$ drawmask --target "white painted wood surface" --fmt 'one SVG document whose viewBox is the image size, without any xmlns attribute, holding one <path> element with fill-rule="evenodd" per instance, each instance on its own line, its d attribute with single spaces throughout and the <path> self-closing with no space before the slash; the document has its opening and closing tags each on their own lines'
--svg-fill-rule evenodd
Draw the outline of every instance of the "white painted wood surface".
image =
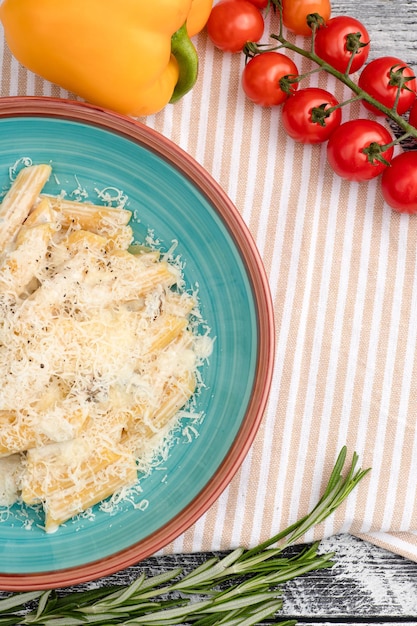
<svg viewBox="0 0 417 626">
<path fill-rule="evenodd" d="M 360 20 L 367 28 L 371 38 L 371 47 L 370 58 L 389 55 L 396 56 L 415 67 L 417 66 L 417 0 L 332 0 L 333 15 L 350 15 Z"/>
<path fill-rule="evenodd" d="M 322 548 L 326 551 L 335 551 L 335 566 L 330 570 L 318 572 L 287 584 L 285 594 L 285 613 L 296 617 L 302 625 L 310 623 L 318 624 L 381 623 L 397 624 L 404 623 L 417 624 L 417 564 L 409 561 L 354 538 L 342 535 L 322 542 Z"/>
</svg>

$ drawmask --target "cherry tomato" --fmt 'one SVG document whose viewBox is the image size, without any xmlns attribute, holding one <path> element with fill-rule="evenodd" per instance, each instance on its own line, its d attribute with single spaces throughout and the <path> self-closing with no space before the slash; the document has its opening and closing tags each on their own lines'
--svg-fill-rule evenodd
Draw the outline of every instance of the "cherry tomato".
<svg viewBox="0 0 417 626">
<path fill-rule="evenodd" d="M 316 31 L 315 44 L 315 53 L 321 58 L 334 67 L 339 71 L 344 73 L 347 69 L 353 53 L 352 63 L 349 69 L 349 74 L 357 71 L 366 62 L 369 52 L 369 44 L 370 40 L 368 32 L 365 26 L 360 22 L 354 18 L 349 16 L 338 16 L 328 20 L 327 24 Z M 358 40 L 362 44 L 367 44 L 360 47 L 354 53 L 352 50 L 352 37 Z"/>
<path fill-rule="evenodd" d="M 398 80 L 401 76 L 412 79 L 406 82 L 406 86 L 400 88 L 400 94 L 397 106 L 397 113 L 401 115 L 405 113 L 411 106 L 416 98 L 417 84 L 413 71 L 406 63 L 395 57 L 389 56 L 374 59 L 364 68 L 358 80 L 358 85 L 370 95 L 387 107 L 392 108 L 395 103 L 399 89 Z M 386 115 L 375 107 L 364 101 L 363 102 L 365 107 L 377 115 Z"/>
<path fill-rule="evenodd" d="M 267 8 L 268 4 L 269 4 L 269 0 L 247 0 L 252 4 L 259 9 L 263 9 Z"/>
<path fill-rule="evenodd" d="M 307 16 L 310 14 L 317 13 L 326 22 L 330 18 L 331 10 L 330 0 L 282 0 L 283 20 L 284 25 L 295 34 L 307 36 L 311 35 L 311 29 L 307 23 Z"/>
<path fill-rule="evenodd" d="M 354 119 L 341 124 L 330 136 L 327 146 L 327 159 L 333 170 L 341 177 L 353 181 L 365 181 L 377 176 L 388 166 L 377 160 L 370 161 L 363 150 L 373 143 L 384 145 L 390 144 L 393 139 L 386 128 L 374 120 L 362 119 Z M 381 155 L 386 161 L 390 162 L 393 152 L 393 146 L 385 150 Z"/>
<path fill-rule="evenodd" d="M 383 196 L 388 205 L 398 212 L 411 213 L 417 213 L 417 152 L 413 151 L 409 151 L 400 154 L 392 159 L 391 165 L 384 170 L 381 180 L 381 187 Z"/>
<path fill-rule="evenodd" d="M 317 121 L 313 121 L 313 108 L 321 108 L 323 104 L 327 104 L 324 110 L 338 105 L 339 103 L 331 93 L 319 88 L 312 87 L 299 90 L 286 100 L 282 109 L 282 124 L 288 135 L 296 141 L 307 144 L 312 144 L 321 143 L 327 141 L 333 131 L 340 125 L 342 116 L 341 109 L 337 108 L 329 114 L 329 117 L 323 118 L 323 126 Z"/>
<path fill-rule="evenodd" d="M 289 57 L 277 52 L 270 51 L 258 55 L 254 57 L 245 65 L 242 76 L 242 86 L 245 93 L 248 98 L 257 104 L 264 106 L 268 106 L 279 105 L 288 98 L 288 94 L 282 90 L 280 83 L 280 79 L 287 75 L 297 77 L 298 75 L 298 70 L 295 64 Z M 298 87 L 298 83 L 292 83 L 290 87 L 291 91 L 295 91 Z"/>
<path fill-rule="evenodd" d="M 220 0 L 213 8 L 207 22 L 207 29 L 208 35 L 215 46 L 222 50 L 230 52 L 240 52 L 246 43 L 249 41 L 257 42 L 262 37 L 264 29 L 264 20 L 259 10 L 248 0 Z"/>
</svg>

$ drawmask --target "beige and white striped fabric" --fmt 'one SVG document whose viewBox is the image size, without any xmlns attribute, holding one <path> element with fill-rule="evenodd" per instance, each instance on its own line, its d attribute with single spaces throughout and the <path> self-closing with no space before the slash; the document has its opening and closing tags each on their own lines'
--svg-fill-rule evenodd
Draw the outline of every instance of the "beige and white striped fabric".
<svg viewBox="0 0 417 626">
<path fill-rule="evenodd" d="M 201 519 L 168 547 L 167 551 L 186 552 L 257 544 L 302 516 L 315 503 L 343 444 L 359 453 L 361 466 L 374 468 L 337 514 L 304 539 L 309 540 L 342 532 L 351 533 L 417 561 L 417 255 L 417 218 L 397 215 L 384 204 L 377 183 L 350 184 L 333 175 L 326 163 L 325 148 L 300 146 L 287 138 L 280 124 L 279 109 L 261 109 L 246 100 L 239 85 L 244 60 L 240 55 L 221 54 L 202 33 L 196 39 L 200 60 L 200 74 L 197 86 L 182 102 L 142 121 L 176 142 L 209 171 L 235 203 L 254 236 L 267 269 L 276 313 L 276 362 L 270 399 L 261 428 L 246 460 L 228 488 Z M 39 95 L 69 97 L 67 93 L 26 72 L 10 56 L 1 38 L 1 95 Z M 347 97 L 341 86 L 321 74 L 312 74 L 309 84 L 332 89 L 341 100 Z M 343 110 L 344 120 L 368 113 L 357 103 Z M 299 70 L 308 69 L 305 61 Z"/>
</svg>

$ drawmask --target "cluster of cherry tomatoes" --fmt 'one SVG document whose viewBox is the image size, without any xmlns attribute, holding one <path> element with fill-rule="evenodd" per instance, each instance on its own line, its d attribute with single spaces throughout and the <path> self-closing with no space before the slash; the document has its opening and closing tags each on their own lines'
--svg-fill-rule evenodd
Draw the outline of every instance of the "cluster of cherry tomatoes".
<svg viewBox="0 0 417 626">
<path fill-rule="evenodd" d="M 207 32 L 214 45 L 222 50 L 234 53 L 246 50 L 247 58 L 242 74 L 242 87 L 247 97 L 256 104 L 267 107 L 280 106 L 282 124 L 288 135 L 296 141 L 308 144 L 327 143 L 327 161 L 339 176 L 352 181 L 364 181 L 381 175 L 381 187 L 384 199 L 391 207 L 400 212 L 417 213 L 417 151 L 410 150 L 394 156 L 394 139 L 387 127 L 369 116 L 342 122 L 342 105 L 331 92 L 315 87 L 300 88 L 301 77 L 296 65 L 290 57 L 277 50 L 280 46 L 255 47 L 264 34 L 265 24 L 263 12 L 280 6 L 283 26 L 296 34 L 311 37 L 314 28 L 313 49 L 303 55 L 313 60 L 317 58 L 338 72 L 341 78 L 360 72 L 356 85 L 372 99 L 362 99 L 363 105 L 377 116 L 387 117 L 387 109 L 400 116 L 408 116 L 408 123 L 417 129 L 417 81 L 411 68 L 400 59 L 392 56 L 380 57 L 367 62 L 370 49 L 370 38 L 366 27 L 355 18 L 348 16 L 331 17 L 330 0 L 220 0 L 212 9 L 207 25 Z"/>
</svg>

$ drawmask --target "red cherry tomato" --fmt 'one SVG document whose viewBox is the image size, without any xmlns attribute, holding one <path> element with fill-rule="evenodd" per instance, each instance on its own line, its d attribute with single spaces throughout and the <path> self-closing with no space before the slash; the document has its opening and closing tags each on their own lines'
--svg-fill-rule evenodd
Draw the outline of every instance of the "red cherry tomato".
<svg viewBox="0 0 417 626">
<path fill-rule="evenodd" d="M 269 0 L 247 0 L 252 4 L 260 10 L 267 8 L 268 4 L 269 4 Z"/>
<path fill-rule="evenodd" d="M 331 10 L 330 0 L 282 0 L 283 20 L 284 26 L 296 34 L 300 35 L 309 36 L 312 32 L 307 23 L 307 16 L 314 13 L 318 14 L 326 22 L 330 18 Z"/>
<path fill-rule="evenodd" d="M 245 66 L 242 76 L 242 87 L 247 97 L 255 103 L 266 107 L 280 104 L 288 98 L 288 94 L 282 90 L 280 83 L 280 79 L 286 76 L 298 77 L 298 70 L 295 64 L 289 57 L 277 52 L 270 51 L 258 55 L 252 58 Z M 295 91 L 298 87 L 298 83 L 292 83 L 290 87 L 291 91 Z"/>
<path fill-rule="evenodd" d="M 405 82 L 405 87 L 401 87 L 396 112 L 401 115 L 405 113 L 411 106 L 416 98 L 417 84 L 413 71 L 406 63 L 395 57 L 387 56 L 374 59 L 364 68 L 358 80 L 358 85 L 379 102 L 389 108 L 393 107 L 396 101 L 399 87 L 397 83 L 401 76 L 412 79 Z M 384 115 L 384 113 L 368 103 L 363 101 L 365 107 L 377 115 Z"/>
<path fill-rule="evenodd" d="M 327 145 L 327 159 L 333 170 L 341 177 L 353 181 L 361 181 L 368 180 L 377 176 L 388 167 L 379 160 L 370 161 L 367 154 L 363 150 L 374 142 L 383 146 L 391 143 L 392 138 L 388 130 L 376 121 L 365 119 L 354 119 L 341 124 L 331 135 Z M 393 146 L 382 152 L 382 157 L 389 162 L 393 153 Z"/>
<path fill-rule="evenodd" d="M 341 72 L 346 72 L 353 54 L 353 58 L 349 69 L 349 74 L 357 71 L 365 62 L 369 54 L 369 44 L 370 40 L 368 32 L 365 26 L 360 22 L 354 18 L 349 16 L 338 16 L 330 19 L 325 26 L 318 29 L 315 39 L 315 53 L 321 58 Z M 352 52 L 352 37 L 356 38 L 362 44 L 367 44 L 358 48 L 356 52 Z"/>
<path fill-rule="evenodd" d="M 399 212 L 410 213 L 417 213 L 417 152 L 413 151 L 409 151 L 400 154 L 392 159 L 390 166 L 384 170 L 381 180 L 381 187 L 383 196 L 387 204 L 395 210 Z"/>
<path fill-rule="evenodd" d="M 326 142 L 334 130 L 340 125 L 342 116 L 341 109 L 338 108 L 331 112 L 328 117 L 322 119 L 322 123 L 313 119 L 313 115 L 317 115 L 317 112 L 313 112 L 313 109 L 320 109 L 325 104 L 324 111 L 339 104 L 336 98 L 330 93 L 322 89 L 312 87 L 299 90 L 286 100 L 282 109 L 282 123 L 288 135 L 296 141 L 307 144 L 313 144 Z"/>
<path fill-rule="evenodd" d="M 224 51 L 233 52 L 241 52 L 245 44 L 249 41 L 257 42 L 262 37 L 264 30 L 264 20 L 259 10 L 248 0 L 221 0 L 213 7 L 206 25 L 208 35 L 215 46 Z"/>
</svg>

